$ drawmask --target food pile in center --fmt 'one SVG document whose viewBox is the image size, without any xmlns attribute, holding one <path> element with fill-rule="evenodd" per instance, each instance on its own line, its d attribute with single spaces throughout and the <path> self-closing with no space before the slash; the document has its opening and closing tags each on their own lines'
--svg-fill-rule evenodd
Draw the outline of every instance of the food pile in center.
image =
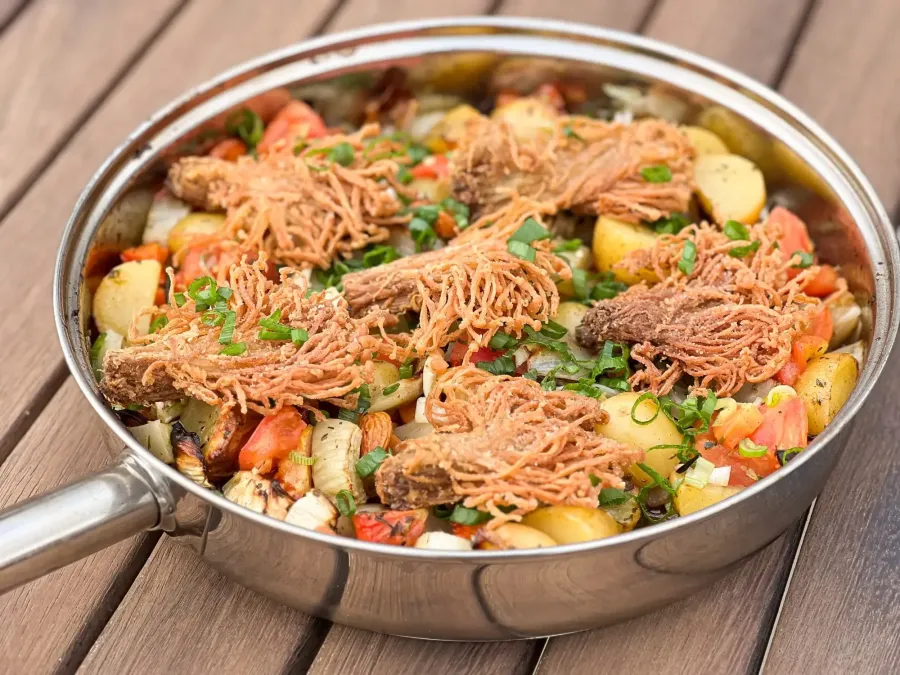
<svg viewBox="0 0 900 675">
<path fill-rule="evenodd" d="M 416 116 L 416 99 L 366 107 L 367 118 L 359 128 L 328 127 L 316 111 L 296 99 L 276 110 L 250 105 L 232 114 L 196 153 L 172 160 L 166 183 L 153 198 L 141 244 L 117 252 L 115 266 L 88 265 L 86 283 L 94 292 L 92 361 L 101 391 L 134 435 L 161 460 L 239 505 L 304 528 L 378 543 L 454 550 L 528 548 L 594 540 L 691 513 L 736 493 L 782 467 L 834 418 L 855 384 L 864 353 L 858 339 L 861 311 L 836 268 L 820 263 L 804 222 L 785 207 L 770 205 L 761 172 L 707 128 L 681 125 L 656 117 L 603 119 L 567 111 L 585 108 L 583 90 L 556 82 L 525 96 L 502 92 L 488 117 L 467 104 Z"/>
</svg>

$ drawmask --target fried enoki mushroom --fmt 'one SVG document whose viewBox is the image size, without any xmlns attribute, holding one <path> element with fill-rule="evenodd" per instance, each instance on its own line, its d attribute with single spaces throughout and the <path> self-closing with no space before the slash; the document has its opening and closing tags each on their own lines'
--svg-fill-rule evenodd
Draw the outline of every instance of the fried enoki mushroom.
<svg viewBox="0 0 900 675">
<path fill-rule="evenodd" d="M 517 520 L 542 504 L 596 507 L 599 491 L 605 487 L 622 488 L 624 467 L 642 458 L 642 453 L 595 432 L 595 427 L 609 419 L 597 400 L 567 391 L 545 391 L 535 382 L 520 377 L 494 376 L 471 365 L 450 369 L 437 380 L 426 401 L 426 415 L 437 433 L 401 443 L 376 473 L 376 488 L 382 501 L 393 508 L 406 509 L 449 503 L 462 499 L 465 506 L 490 512 L 494 517 L 486 527 L 492 528 L 510 520 Z"/>
<path fill-rule="evenodd" d="M 413 197 L 396 178 L 399 165 L 394 159 L 403 145 L 379 136 L 378 125 L 368 125 L 352 135 L 334 135 L 311 141 L 296 154 L 292 148 L 278 148 L 257 159 L 247 156 L 232 162 L 210 157 L 187 157 L 174 164 L 169 171 L 168 182 L 174 194 L 202 210 L 226 210 L 226 222 L 219 239 L 235 259 L 264 250 L 275 262 L 300 268 L 327 267 L 336 259 L 346 257 L 370 244 L 387 241 L 391 227 L 408 222 L 410 216 L 399 214 L 403 206 L 397 194 Z M 224 265 L 217 276 L 222 279 L 229 268 Z"/>
<path fill-rule="evenodd" d="M 181 308 L 173 304 L 143 311 L 164 316 L 169 322 L 155 333 L 138 336 L 133 323 L 127 348 L 108 352 L 104 359 L 101 389 L 109 401 L 118 405 L 147 404 L 190 396 L 212 405 L 271 414 L 286 405 L 307 406 L 310 401 L 329 401 L 345 407 L 354 403 L 352 391 L 371 378 L 371 360 L 386 348 L 382 338 L 371 333 L 383 328 L 387 313 L 375 310 L 360 318 L 351 317 L 345 300 L 328 292 L 308 293 L 304 277 L 289 268 L 282 268 L 280 284 L 265 278 L 265 255 L 253 265 L 245 261 L 231 268 L 227 308 L 222 311 L 198 311 L 196 300 L 189 297 Z M 261 320 L 281 326 L 271 331 L 260 324 Z"/>
<path fill-rule="evenodd" d="M 478 219 L 473 228 L 490 227 L 496 213 L 516 194 L 582 214 L 600 214 L 632 222 L 651 221 L 687 208 L 692 194 L 694 149 L 676 126 L 656 119 L 639 120 L 629 124 L 611 123 L 578 116 L 561 116 L 555 122 L 555 127 L 526 141 L 517 139 L 513 129 L 505 122 L 482 118 L 471 121 L 451 163 L 454 197 L 468 205 Z"/>
<path fill-rule="evenodd" d="M 695 378 L 695 389 L 713 389 L 720 397 L 732 394 L 748 382 L 761 382 L 774 376 L 789 360 L 792 343 L 820 309 L 820 300 L 802 294 L 803 286 L 818 273 L 818 267 L 811 267 L 790 278 L 789 271 L 794 260 L 786 260 L 775 244 L 780 234 L 776 225 L 765 223 L 750 227 L 748 241 L 733 241 L 715 227 L 704 223 L 686 228 L 678 234 L 659 236 L 654 247 L 634 253 L 620 264 L 629 271 L 652 270 L 661 281 L 654 286 L 638 285 L 610 300 L 600 301 L 589 311 L 575 335 L 584 347 L 596 348 L 606 340 L 634 343 L 630 356 L 644 366 L 629 379 L 634 390 L 648 389 L 659 395 L 667 393 L 684 374 Z M 695 249 L 693 264 L 680 266 L 691 245 Z"/>
<path fill-rule="evenodd" d="M 494 239 L 473 244 L 449 247 L 436 251 L 410 256 L 379 267 L 345 275 L 342 280 L 345 296 L 355 316 L 363 316 L 374 308 L 382 308 L 394 314 L 410 310 L 419 312 L 419 323 L 405 342 L 406 353 L 428 354 L 454 341 L 468 343 L 471 352 L 487 344 L 499 330 L 519 337 L 527 325 L 537 330 L 556 313 L 559 305 L 559 294 L 554 280 L 571 278 L 571 270 L 563 260 L 552 253 L 550 241 L 531 242 L 536 254 L 533 262 L 509 253 L 505 240 Z"/>
</svg>

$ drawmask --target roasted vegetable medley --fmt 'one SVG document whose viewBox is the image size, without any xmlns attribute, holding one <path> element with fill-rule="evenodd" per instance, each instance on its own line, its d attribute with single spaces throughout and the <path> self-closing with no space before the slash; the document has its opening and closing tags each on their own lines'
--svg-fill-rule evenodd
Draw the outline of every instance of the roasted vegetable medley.
<svg viewBox="0 0 900 675">
<path fill-rule="evenodd" d="M 592 107 L 578 84 L 555 81 L 526 94 L 497 91 L 490 106 L 456 103 L 426 112 L 403 88 L 369 92 L 353 125 L 329 126 L 317 110 L 283 91 L 272 92 L 199 131 L 184 154 L 170 158 L 167 180 L 154 197 L 140 244 L 123 250 L 98 249 L 85 274 L 93 295 L 92 362 L 101 392 L 141 444 L 195 482 L 250 510 L 311 530 L 385 544 L 449 550 L 529 548 L 594 540 L 695 512 L 737 493 L 792 461 L 834 418 L 854 388 L 864 355 L 859 326 L 862 313 L 839 270 L 820 261 L 802 217 L 773 198 L 755 162 L 731 151 L 739 147 L 719 117 L 692 125 L 655 115 L 644 93 L 609 86 L 609 105 Z"/>
</svg>

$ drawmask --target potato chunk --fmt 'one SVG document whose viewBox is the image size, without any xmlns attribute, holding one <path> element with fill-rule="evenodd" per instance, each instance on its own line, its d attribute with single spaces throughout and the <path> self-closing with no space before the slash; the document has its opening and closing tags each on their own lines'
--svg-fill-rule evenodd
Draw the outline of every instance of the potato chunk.
<svg viewBox="0 0 900 675">
<path fill-rule="evenodd" d="M 695 179 L 699 199 L 704 209 L 720 226 L 729 220 L 734 220 L 744 223 L 753 223 L 757 221 L 766 201 L 766 189 L 762 173 L 752 162 L 738 155 L 700 155 L 695 162 Z"/>
<path fill-rule="evenodd" d="M 100 333 L 111 331 L 127 337 L 129 328 L 136 314 L 142 309 L 153 306 L 156 293 L 159 283 L 162 267 L 157 260 L 139 260 L 126 262 L 116 266 L 101 280 L 93 300 L 93 315 Z M 143 317 L 138 326 L 138 333 L 146 333 L 149 329 L 149 317 Z"/>
<path fill-rule="evenodd" d="M 600 539 L 617 534 L 622 531 L 619 525 L 611 515 L 604 510 L 573 506 L 548 506 L 539 508 L 523 517 L 522 523 L 546 534 L 560 544 L 576 543 Z"/>
<path fill-rule="evenodd" d="M 698 156 L 705 155 L 729 154 L 729 150 L 721 138 L 713 132 L 701 127 L 693 126 L 686 126 L 681 129 L 695 149 Z"/>
<path fill-rule="evenodd" d="M 859 373 L 859 366 L 857 361 L 852 355 L 844 353 L 829 353 L 811 360 L 806 369 L 800 376 L 794 386 L 797 393 L 806 405 L 808 417 L 809 433 L 815 435 L 821 433 L 833 420 L 850 395 L 857 381 Z"/>
<path fill-rule="evenodd" d="M 593 238 L 593 253 L 595 266 L 599 272 L 612 272 L 619 281 L 631 285 L 644 281 L 652 282 L 657 280 L 655 274 L 650 270 L 641 270 L 635 275 L 614 266 L 634 251 L 651 247 L 655 244 L 656 235 L 648 226 L 633 224 L 607 217 L 601 216 L 596 222 Z"/>
</svg>

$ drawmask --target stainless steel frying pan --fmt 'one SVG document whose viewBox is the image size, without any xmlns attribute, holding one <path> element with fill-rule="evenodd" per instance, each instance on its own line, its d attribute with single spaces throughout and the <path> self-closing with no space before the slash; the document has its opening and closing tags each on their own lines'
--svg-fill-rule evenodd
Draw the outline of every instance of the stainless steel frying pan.
<svg viewBox="0 0 900 675">
<path fill-rule="evenodd" d="M 59 337 L 72 375 L 105 424 L 105 443 L 117 458 L 106 470 L 0 513 L 0 589 L 8 590 L 145 529 L 160 529 L 194 549 L 211 565 L 238 582 L 303 611 L 343 624 L 394 634 L 435 639 L 492 640 L 550 635 L 596 627 L 645 613 L 705 586 L 778 536 L 808 508 L 839 458 L 835 438 L 857 412 L 882 370 L 897 331 L 898 251 L 891 225 L 871 186 L 845 152 L 808 117 L 772 91 L 721 65 L 652 40 L 586 26 L 546 21 L 480 18 L 393 24 L 311 41 L 273 53 L 228 72 L 173 102 L 134 132 L 99 169 L 79 199 L 62 242 L 56 272 L 54 303 Z M 86 336 L 90 301 L 82 279 L 85 262 L 92 245 L 137 242 L 166 157 L 196 138 L 206 121 L 276 87 L 288 87 L 304 97 L 326 97 L 330 109 L 358 96 L 365 81 L 393 66 L 405 69 L 416 91 L 477 97 L 490 88 L 522 87 L 561 77 L 586 82 L 590 95 L 604 83 L 633 84 L 654 91 L 680 106 L 686 122 L 714 106 L 716 119 L 727 121 L 731 148 L 756 160 L 778 195 L 801 211 L 826 261 L 840 264 L 864 310 L 863 334 L 870 351 L 856 390 L 833 424 L 794 462 L 733 498 L 693 515 L 600 541 L 535 550 L 459 553 L 390 547 L 305 531 L 244 509 L 195 484 L 141 448 L 99 397 L 90 369 Z"/>
</svg>

